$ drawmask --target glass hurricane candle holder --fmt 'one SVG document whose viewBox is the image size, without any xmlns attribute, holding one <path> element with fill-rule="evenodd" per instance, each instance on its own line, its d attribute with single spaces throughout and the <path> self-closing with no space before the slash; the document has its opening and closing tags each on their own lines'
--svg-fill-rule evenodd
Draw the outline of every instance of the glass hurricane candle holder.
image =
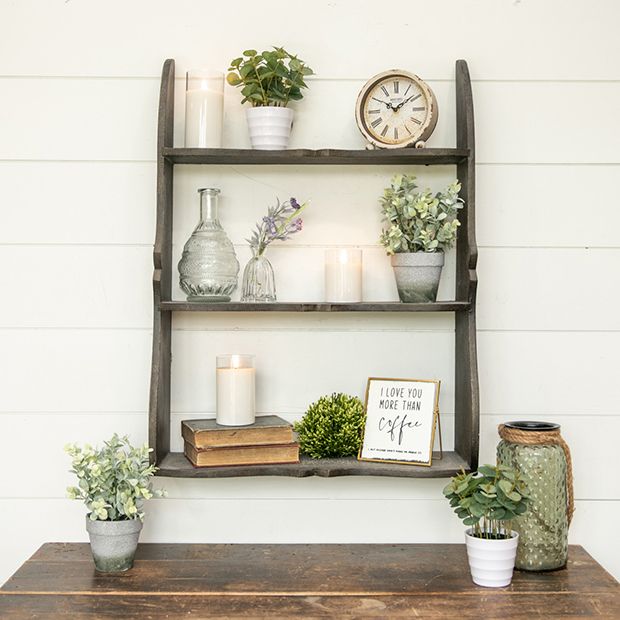
<svg viewBox="0 0 620 620">
<path fill-rule="evenodd" d="M 216 365 L 216 418 L 217 424 L 228 426 L 244 426 L 253 424 L 255 420 L 255 379 L 254 356 L 245 354 L 228 354 L 217 356 Z"/>
<path fill-rule="evenodd" d="M 341 249 L 327 249 L 325 255 L 325 301 L 335 303 L 356 303 L 362 301 L 362 250 L 358 249 L 343 248 Z"/>
<path fill-rule="evenodd" d="M 186 73 L 185 114 L 185 147 L 210 148 L 221 148 L 222 142 L 223 109 L 224 87 L 224 75 L 220 72 L 203 69 L 199 70 L 191 70 Z"/>
</svg>

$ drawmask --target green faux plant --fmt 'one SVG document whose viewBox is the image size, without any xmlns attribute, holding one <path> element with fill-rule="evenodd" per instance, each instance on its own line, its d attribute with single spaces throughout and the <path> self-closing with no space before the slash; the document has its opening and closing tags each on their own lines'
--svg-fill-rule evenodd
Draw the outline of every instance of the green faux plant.
<svg viewBox="0 0 620 620">
<path fill-rule="evenodd" d="M 428 189 L 420 191 L 416 183 L 416 176 L 399 174 L 392 178 L 390 186 L 385 189 L 380 201 L 383 219 L 387 224 L 380 236 L 380 241 L 386 249 L 388 254 L 412 252 L 436 252 L 450 249 L 456 241 L 457 229 L 460 224 L 456 218 L 458 210 L 462 207 L 463 200 L 458 196 L 461 186 L 456 180 L 443 191 L 434 194 Z"/>
<path fill-rule="evenodd" d="M 304 78 L 313 74 L 312 69 L 296 56 L 291 54 L 281 47 L 274 47 L 273 51 L 267 50 L 259 53 L 255 50 L 245 50 L 242 57 L 235 58 L 231 61 L 226 81 L 233 86 L 240 87 L 243 96 L 242 103 L 249 101 L 253 106 L 271 106 L 286 107 L 290 101 L 297 101 L 303 98 L 302 89 L 307 87 Z"/>
<path fill-rule="evenodd" d="M 149 454 L 152 450 L 145 445 L 136 449 L 131 445 L 127 436 L 120 437 L 115 433 L 100 449 L 87 444 L 82 448 L 74 444 L 65 445 L 65 451 L 72 457 L 72 472 L 78 476 L 78 487 L 67 487 L 68 498 L 83 500 L 89 511 L 89 518 L 94 521 L 115 521 L 135 519 L 143 520 L 144 514 L 140 509 L 143 500 L 165 496 L 165 491 L 153 490 L 150 481 L 157 468 L 149 463 Z"/>
<path fill-rule="evenodd" d="M 512 528 L 510 522 L 527 510 L 528 500 L 527 488 L 518 471 L 510 467 L 502 465 L 483 465 L 478 468 L 478 472 L 467 474 L 463 471 L 452 478 L 449 484 L 443 489 L 443 493 L 458 516 L 466 526 L 472 526 L 472 535 L 477 538 L 492 539 L 503 539 L 510 538 Z"/>
<path fill-rule="evenodd" d="M 301 452 L 313 458 L 323 458 L 353 456 L 357 455 L 361 444 L 365 417 L 364 406 L 359 398 L 341 393 L 334 393 L 330 396 L 324 396 L 310 406 L 301 421 L 295 423 L 294 429 L 297 433 Z"/>
</svg>

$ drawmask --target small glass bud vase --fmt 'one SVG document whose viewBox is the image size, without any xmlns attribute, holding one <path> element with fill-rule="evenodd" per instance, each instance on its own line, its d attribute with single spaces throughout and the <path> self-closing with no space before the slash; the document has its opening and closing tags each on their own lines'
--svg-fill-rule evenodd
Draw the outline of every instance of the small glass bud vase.
<svg viewBox="0 0 620 620">
<path fill-rule="evenodd" d="M 275 277 L 272 265 L 263 253 L 258 253 L 253 249 L 253 256 L 245 267 L 242 282 L 242 291 L 241 302 L 275 302 L 276 298 Z"/>
<path fill-rule="evenodd" d="M 230 301 L 230 295 L 236 289 L 239 265 L 232 243 L 221 226 L 218 217 L 218 197 L 220 190 L 216 188 L 202 188 L 197 191 L 200 195 L 200 221 L 185 245 L 178 267 L 180 275 L 180 287 L 186 293 L 188 301 L 208 301 L 225 302 Z"/>
</svg>

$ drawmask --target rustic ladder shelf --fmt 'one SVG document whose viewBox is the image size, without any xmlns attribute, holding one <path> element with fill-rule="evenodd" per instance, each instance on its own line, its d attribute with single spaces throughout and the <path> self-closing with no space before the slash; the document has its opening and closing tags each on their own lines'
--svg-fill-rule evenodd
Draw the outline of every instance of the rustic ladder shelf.
<svg viewBox="0 0 620 620">
<path fill-rule="evenodd" d="M 293 477 L 358 475 L 408 477 L 448 477 L 461 470 L 470 471 L 477 467 L 479 447 L 479 404 L 475 322 L 477 249 L 475 238 L 475 159 L 473 103 L 468 67 L 464 60 L 456 61 L 456 109 L 457 147 L 386 150 L 303 149 L 279 151 L 260 151 L 245 149 L 190 149 L 173 147 L 175 60 L 167 59 L 163 67 L 159 106 L 157 156 L 157 218 L 154 258 L 153 290 L 154 298 L 153 347 L 149 413 L 149 443 L 154 449 L 152 456 L 161 476 L 200 478 L 254 476 L 289 476 Z M 442 459 L 434 458 L 432 467 L 360 462 L 353 458 L 316 460 L 303 458 L 299 464 L 205 468 L 194 468 L 182 453 L 170 453 L 170 408 L 172 312 L 214 312 L 455 312 L 455 398 L 454 451 L 444 453 Z M 460 227 L 456 251 L 456 283 L 455 300 L 424 304 L 370 302 L 358 304 L 305 303 L 285 302 L 266 304 L 232 302 L 222 303 L 172 301 L 173 262 L 172 258 L 173 167 L 179 164 L 321 165 L 456 165 L 465 206 L 459 213 Z"/>
</svg>

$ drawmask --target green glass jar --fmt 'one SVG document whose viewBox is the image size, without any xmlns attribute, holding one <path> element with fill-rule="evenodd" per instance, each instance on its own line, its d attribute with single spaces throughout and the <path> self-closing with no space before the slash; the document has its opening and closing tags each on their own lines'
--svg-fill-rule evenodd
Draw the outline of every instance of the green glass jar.
<svg viewBox="0 0 620 620">
<path fill-rule="evenodd" d="M 515 567 L 522 570 L 541 571 L 557 569 L 566 566 L 568 549 L 568 530 L 572 509 L 572 473 L 570 469 L 570 452 L 560 433 L 560 425 L 544 422 L 511 422 L 499 427 L 501 440 L 497 447 L 497 463 L 518 469 L 527 485 L 530 499 L 527 511 L 513 522 L 513 529 L 519 533 L 519 542 Z"/>
</svg>

